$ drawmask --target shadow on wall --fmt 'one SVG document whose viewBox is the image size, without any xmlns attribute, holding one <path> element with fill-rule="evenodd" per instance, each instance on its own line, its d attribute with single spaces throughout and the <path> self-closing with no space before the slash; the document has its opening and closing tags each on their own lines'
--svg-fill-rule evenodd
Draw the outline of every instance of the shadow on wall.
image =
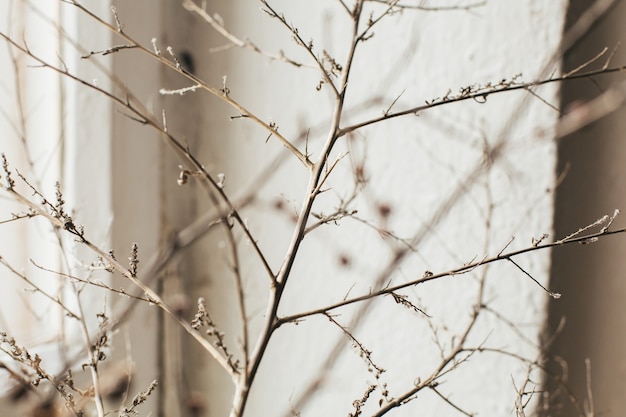
<svg viewBox="0 0 626 417">
<path fill-rule="evenodd" d="M 626 322 L 626 263 L 622 258 L 626 252 L 626 239 L 622 233 L 599 241 L 591 245 L 561 247 L 552 252 L 551 288 L 563 294 L 562 299 L 550 303 L 547 336 L 552 336 L 564 318 L 565 324 L 551 348 L 551 352 L 563 361 L 553 370 L 563 376 L 572 393 L 578 400 L 578 406 L 572 405 L 567 393 L 549 382 L 552 405 L 558 405 L 552 415 L 572 416 L 584 413 L 588 415 L 619 416 L 625 408 L 624 383 L 626 375 Z M 623 108 L 611 115 L 563 139 L 558 148 L 558 175 L 566 174 L 556 193 L 554 227 L 555 239 L 559 239 L 607 214 L 611 216 L 616 208 L 626 212 L 626 149 L 624 133 L 626 125 Z M 608 64 L 612 67 L 624 65 L 626 60 L 623 24 L 626 13 L 626 3 L 621 1 L 577 44 L 565 54 L 563 64 L 563 73 L 567 72 L 590 60 L 606 47 L 608 51 L 585 70 L 600 68 L 605 64 L 612 50 L 618 48 Z M 562 87 L 562 108 L 566 111 L 597 96 L 615 83 L 624 79 L 622 74 L 567 82 Z M 571 0 L 568 12 L 565 31 L 573 24 L 590 2 L 582 0 Z M 623 214 L 616 219 L 613 228 L 625 227 L 626 221 Z M 585 365 L 588 357 L 589 368 Z"/>
</svg>

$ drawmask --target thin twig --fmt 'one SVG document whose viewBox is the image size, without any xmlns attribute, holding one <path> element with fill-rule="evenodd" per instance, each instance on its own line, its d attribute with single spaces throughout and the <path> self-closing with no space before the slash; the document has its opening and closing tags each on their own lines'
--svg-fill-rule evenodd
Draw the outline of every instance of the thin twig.
<svg viewBox="0 0 626 417">
<path fill-rule="evenodd" d="M 243 116 L 252 120 L 271 133 L 307 167 L 310 165 L 310 161 L 282 135 L 277 132 L 267 123 L 263 121 L 236 101 L 230 97 L 228 93 L 218 88 L 212 87 L 184 68 L 175 62 L 166 58 L 162 54 L 158 54 L 153 50 L 143 46 L 118 27 L 112 25 L 96 15 L 84 6 L 73 0 L 61 0 L 76 7 L 82 12 L 94 20 L 100 25 L 110 30 L 123 39 L 139 51 L 145 54 L 190 80 L 194 84 L 200 85 L 202 89 L 221 99 L 236 109 Z M 25 52 L 31 54 L 4 33 L 0 33 L 3 38 Z M 63 73 L 70 75 L 67 71 L 65 71 L 34 57 L 43 65 Z M 114 99 L 124 106 L 124 102 L 110 94 L 104 93 L 109 97 Z M 89 86 L 87 82 L 76 77 L 69 76 L 83 84 Z"/>
<path fill-rule="evenodd" d="M 137 277 L 109 253 L 101 249 L 90 241 L 72 224 L 71 229 L 64 220 L 56 217 L 40 207 L 38 204 L 34 203 L 15 190 L 6 190 L 19 202 L 29 207 L 40 215 L 48 219 L 52 225 L 62 230 L 64 229 L 76 236 L 80 243 L 102 258 L 114 269 L 120 273 L 123 277 L 142 290 L 150 301 L 168 314 L 209 353 L 224 370 L 234 379 L 238 378 L 224 356 L 207 340 L 199 332 L 192 328 L 189 322 L 180 317 L 176 310 L 163 301 L 160 295 L 158 294 Z"/>
<path fill-rule="evenodd" d="M 398 2 L 393 6 L 399 9 L 415 10 L 439 12 L 440 11 L 452 11 L 459 10 L 466 11 L 484 6 L 488 3 L 484 0 L 483 1 L 469 4 L 465 5 L 459 4 L 460 5 L 440 6 L 430 6 L 418 5 L 406 4 Z M 369 2 L 385 4 L 387 5 L 392 2 L 389 0 L 366 0 Z"/>
<path fill-rule="evenodd" d="M 192 0 L 183 0 L 183 7 L 187 10 L 196 14 L 212 27 L 217 32 L 230 42 L 229 46 L 233 46 L 249 50 L 274 60 L 285 62 L 296 67 L 309 67 L 309 66 L 289 58 L 284 55 L 284 53 L 276 54 L 265 51 L 249 40 L 242 40 L 226 29 L 223 23 L 216 17 L 211 16 L 205 9 L 201 7 Z M 222 47 L 224 50 L 226 47 Z"/>
<path fill-rule="evenodd" d="M 332 89 L 335 96 L 339 96 L 339 91 L 332 78 L 332 69 L 328 70 L 324 65 L 324 61 L 315 54 L 313 50 L 313 44 L 304 41 L 296 28 L 288 23 L 283 15 L 275 11 L 266 0 L 261 0 L 261 2 L 265 7 L 264 11 L 270 16 L 279 20 L 292 34 L 297 43 L 306 50 L 318 67 L 325 81 Z"/>
<path fill-rule="evenodd" d="M 413 280 L 393 286 L 389 286 L 380 290 L 370 292 L 367 294 L 346 299 L 339 302 L 309 311 L 281 317 L 277 320 L 277 325 L 298 321 L 305 317 L 322 314 L 344 306 L 369 300 L 382 295 L 390 294 L 399 290 L 421 284 L 444 277 L 448 277 L 463 274 L 468 271 L 496 262 L 509 259 L 526 253 L 553 248 L 564 245 L 576 243 L 582 244 L 612 235 L 626 233 L 626 228 L 623 228 L 614 230 L 594 233 L 571 238 L 567 240 L 528 246 L 525 248 L 504 253 L 478 261 L 469 263 L 459 267 L 451 269 L 445 272 L 429 274 Z"/>
<path fill-rule="evenodd" d="M 626 66 L 620 66 L 603 69 L 599 69 L 567 76 L 563 76 L 548 78 L 526 83 L 520 83 L 486 91 L 480 91 L 465 95 L 461 95 L 443 100 L 433 102 L 385 114 L 381 116 L 347 126 L 341 129 L 339 133 L 340 137 L 363 127 L 402 116 L 419 113 L 419 112 L 451 103 L 467 101 L 483 101 L 491 95 L 520 90 L 528 90 L 529 88 L 553 83 L 559 83 L 582 78 L 589 78 L 599 75 L 607 75 L 613 73 L 622 72 L 626 71 Z"/>
</svg>

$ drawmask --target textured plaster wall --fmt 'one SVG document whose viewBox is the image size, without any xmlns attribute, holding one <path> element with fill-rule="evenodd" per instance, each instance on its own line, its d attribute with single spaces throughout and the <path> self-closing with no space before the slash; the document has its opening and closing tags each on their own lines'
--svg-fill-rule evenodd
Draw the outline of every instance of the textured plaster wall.
<svg viewBox="0 0 626 417">
<path fill-rule="evenodd" d="M 559 112 L 525 92 L 490 96 L 485 104 L 470 102 L 446 106 L 363 129 L 338 144 L 335 154 L 348 153 L 328 181 L 329 190 L 318 202 L 313 211 L 328 213 L 351 194 L 354 166 L 362 166 L 369 181 L 362 194 L 349 204 L 360 217 L 407 240 L 417 237 L 416 250 L 404 259 L 389 280 L 394 284 L 421 276 L 425 271 L 440 272 L 499 252 L 514 235 L 509 250 L 529 246 L 532 238 L 551 232 L 555 153 L 549 131 Z M 561 36 L 565 2 L 492 1 L 469 11 L 408 11 L 386 18 L 357 53 L 348 92 L 346 124 L 378 115 L 402 92 L 394 108 L 414 106 L 470 85 L 507 80 L 529 81 L 559 71 L 559 62 L 549 62 Z M 494 314 L 484 314 L 469 337 L 473 344 L 506 349 L 534 358 L 532 342 L 537 340 L 545 315 L 547 294 L 511 264 L 505 263 L 406 290 L 405 294 L 432 317 L 432 322 L 385 299 L 372 304 L 364 324 L 354 332 L 385 370 L 381 380 L 395 397 L 434 370 L 440 355 L 431 326 L 438 328 L 437 338 L 445 351 L 466 324 L 477 294 L 480 275 L 486 274 L 485 300 L 507 320 L 517 324 L 531 343 L 524 342 Z M 252 188 L 260 191 L 258 201 L 242 211 L 273 267 L 278 268 L 294 227 L 288 215 L 275 209 L 278 200 L 291 214 L 300 208 L 308 173 L 291 158 L 274 170 L 270 181 L 259 187 L 255 181 L 274 157 L 284 152 L 280 144 L 244 120 L 225 121 L 220 103 L 208 98 L 197 109 L 203 116 L 186 130 L 195 132 L 190 138 L 214 173 L 226 173 L 226 190 L 241 196 Z M 333 103 L 327 91 L 315 91 L 320 76 L 312 69 L 297 70 L 285 64 L 233 51 L 209 56 L 196 55 L 196 70 L 217 84 L 225 74 L 231 94 L 262 118 L 275 121 L 284 135 L 293 138 L 310 128 L 308 148 L 314 159 L 325 137 Z M 280 309 L 282 316 L 317 307 L 370 291 L 394 254 L 394 242 L 359 222 L 344 219 L 337 225 L 327 225 L 306 237 Z M 335 341 L 345 338 L 323 315 L 278 330 L 260 370 L 248 409 L 250 415 L 278 415 L 288 412 L 312 376 L 317 375 Z M 486 415 L 513 415 L 514 382 L 521 382 L 527 369 L 502 355 L 477 355 L 447 376 L 440 391 L 468 411 Z M 374 378 L 347 339 L 344 347 L 315 396 L 299 411 L 304 415 L 346 415 Z M 282 12 L 304 37 L 342 62 L 347 48 L 349 21 L 338 3 L 277 1 L 271 5 Z M 214 5 L 210 12 L 219 13 L 228 28 L 270 50 L 282 50 L 301 60 L 306 58 L 279 23 L 246 2 Z M 227 301 L 233 294 L 218 242 L 208 242 L 194 268 L 211 273 L 199 277 L 195 288 L 217 311 L 215 321 L 236 330 L 236 311 Z M 242 254 L 253 334 L 260 329 L 267 287 L 253 254 Z M 459 413 L 430 391 L 392 415 L 455 415 Z M 209 405 L 213 415 L 223 415 L 230 404 L 228 382 L 210 368 L 205 376 L 194 367 L 200 381 L 208 381 L 217 399 Z M 518 258 L 524 269 L 540 281 L 547 284 L 549 252 L 541 252 Z M 547 86 L 534 91 L 548 102 L 558 106 L 557 87 Z M 497 145 L 503 148 L 489 166 L 484 164 L 484 154 Z M 348 307 L 337 318 L 347 326 L 355 310 Z M 392 210 L 388 219 L 382 220 L 377 209 L 383 204 Z M 201 25 L 194 21 L 189 28 L 201 32 Z M 349 267 L 341 266 L 341 256 L 349 258 Z M 380 395 L 376 397 L 366 412 L 372 412 Z"/>
</svg>

